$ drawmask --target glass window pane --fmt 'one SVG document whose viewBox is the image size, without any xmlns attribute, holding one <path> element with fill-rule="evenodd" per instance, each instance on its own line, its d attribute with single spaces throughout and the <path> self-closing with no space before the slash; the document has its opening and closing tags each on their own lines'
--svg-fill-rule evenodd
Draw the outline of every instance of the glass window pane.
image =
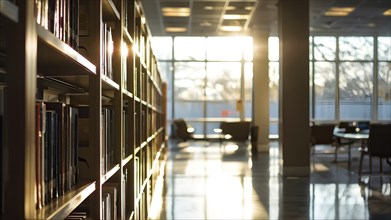
<svg viewBox="0 0 391 220">
<path fill-rule="evenodd" d="M 253 79 L 253 63 L 251 62 L 247 62 L 245 63 L 244 72 L 244 84 L 245 88 L 244 89 L 245 109 L 245 118 L 251 118 L 252 116 L 252 99 Z"/>
<path fill-rule="evenodd" d="M 240 116 L 239 112 L 237 111 L 236 110 L 236 100 L 210 100 L 206 102 L 207 108 L 206 117 L 211 118 L 239 118 Z"/>
<path fill-rule="evenodd" d="M 325 119 L 329 119 L 333 120 L 335 117 L 335 82 L 336 84 L 335 76 L 336 66 L 334 62 L 315 62 L 314 80 L 315 88 L 315 106 L 314 119 L 319 119 L 323 120 Z"/>
<path fill-rule="evenodd" d="M 242 50 L 244 50 L 244 57 L 245 61 L 252 61 L 253 59 L 253 38 L 251 37 L 241 37 L 241 39 L 238 39 L 239 41 L 243 46 Z"/>
<path fill-rule="evenodd" d="M 271 107 L 270 111 L 271 117 L 278 117 L 278 107 L 277 109 L 278 101 L 278 94 L 279 88 L 278 90 L 279 80 L 279 63 L 277 62 L 269 62 L 269 81 L 270 107 Z M 277 106 L 274 108 L 272 108 L 272 106 Z"/>
<path fill-rule="evenodd" d="M 163 81 L 167 82 L 168 80 L 169 73 L 173 72 L 172 71 L 171 62 L 167 62 L 159 61 L 158 64 L 159 69 L 161 76 L 162 81 Z"/>
<path fill-rule="evenodd" d="M 176 60 L 205 60 L 205 37 L 175 37 L 174 40 L 174 56 Z"/>
<path fill-rule="evenodd" d="M 316 60 L 335 60 L 336 46 L 336 38 L 334 37 L 314 37 L 314 55 Z"/>
<path fill-rule="evenodd" d="M 270 127 L 270 135 L 274 135 L 278 134 L 278 116 L 279 118 L 278 109 L 279 108 L 278 101 L 278 95 L 279 87 L 278 89 L 279 81 L 279 62 L 269 62 L 269 107 Z"/>
<path fill-rule="evenodd" d="M 159 68 L 162 78 L 163 81 L 167 83 L 167 113 L 168 111 L 167 118 L 170 119 L 171 119 L 172 105 L 171 106 L 172 100 L 172 95 L 171 97 L 172 91 L 172 75 L 172 71 L 171 62 L 158 62 Z"/>
<path fill-rule="evenodd" d="M 391 37 L 378 37 L 378 59 L 384 61 L 391 61 Z"/>
<path fill-rule="evenodd" d="M 202 118 L 203 116 L 203 109 L 204 103 L 201 101 L 189 101 L 175 100 L 175 104 L 174 108 L 175 110 L 175 114 L 174 118 Z"/>
<path fill-rule="evenodd" d="M 175 88 L 174 92 L 175 94 L 175 100 L 183 100 L 190 101 L 197 100 L 202 101 L 204 96 L 204 91 L 203 93 L 204 86 L 204 82 L 206 74 L 205 69 L 205 64 L 198 62 L 175 62 L 175 80 L 174 84 Z"/>
<path fill-rule="evenodd" d="M 373 58 L 373 37 L 340 37 L 339 40 L 339 46 L 340 52 L 339 56 L 340 60 L 372 60 Z"/>
<path fill-rule="evenodd" d="M 270 61 L 278 61 L 279 59 L 279 38 L 277 37 L 269 37 L 268 44 L 268 56 Z"/>
<path fill-rule="evenodd" d="M 241 63 L 237 62 L 208 62 L 207 67 L 207 78 L 206 91 L 207 109 L 207 113 L 206 117 L 240 117 L 236 109 L 236 103 L 240 98 L 240 89 L 241 67 Z"/>
<path fill-rule="evenodd" d="M 250 43 L 243 40 L 245 38 L 239 37 L 208 37 L 207 40 L 207 59 L 210 61 L 240 61 L 242 58 L 242 51 L 244 51 L 246 47 L 247 48 L 248 48 Z"/>
<path fill-rule="evenodd" d="M 253 63 L 251 62 L 246 62 L 244 68 L 244 87 L 245 85 L 244 92 L 245 90 L 244 96 L 245 100 L 252 100 L 252 96 L 253 80 Z"/>
<path fill-rule="evenodd" d="M 381 120 L 391 120 L 391 62 L 379 62 L 379 66 L 378 68 L 379 72 L 378 83 L 378 118 Z"/>
<path fill-rule="evenodd" d="M 237 62 L 207 62 L 207 72 L 206 97 L 207 100 L 236 100 L 240 99 L 240 89 L 241 67 L 241 63 Z"/>
<path fill-rule="evenodd" d="M 372 97 L 373 82 L 372 78 L 373 74 L 373 64 L 370 62 L 341 62 L 340 67 L 340 77 L 339 81 L 340 97 L 340 118 L 343 120 L 351 120 L 363 119 L 370 120 L 372 115 L 371 113 Z"/>
<path fill-rule="evenodd" d="M 158 60 L 171 60 L 172 58 L 172 37 L 153 37 L 152 40 L 154 53 L 156 56 Z"/>
</svg>

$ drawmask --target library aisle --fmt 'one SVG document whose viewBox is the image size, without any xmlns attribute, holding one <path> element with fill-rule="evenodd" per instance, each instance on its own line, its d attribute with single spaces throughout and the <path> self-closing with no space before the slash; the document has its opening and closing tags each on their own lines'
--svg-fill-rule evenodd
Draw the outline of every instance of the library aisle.
<svg viewBox="0 0 391 220">
<path fill-rule="evenodd" d="M 251 155 L 249 150 L 242 146 L 238 148 L 234 145 L 227 144 L 223 150 L 217 142 L 197 141 L 190 141 L 177 144 L 169 143 L 169 150 L 162 201 L 163 207 L 160 214 L 160 219 L 184 220 L 189 219 L 209 219 L 213 220 L 242 219 L 391 219 L 390 173 L 381 176 L 373 174 L 369 181 L 369 176 L 363 176 L 364 183 L 359 184 L 359 178 L 355 173 L 341 166 L 344 162 L 338 163 L 329 163 L 325 160 L 319 159 L 317 155 L 324 155 L 322 152 L 313 156 L 311 177 L 303 178 L 284 178 L 279 175 L 278 156 L 278 142 L 271 142 L 270 152 Z"/>
</svg>

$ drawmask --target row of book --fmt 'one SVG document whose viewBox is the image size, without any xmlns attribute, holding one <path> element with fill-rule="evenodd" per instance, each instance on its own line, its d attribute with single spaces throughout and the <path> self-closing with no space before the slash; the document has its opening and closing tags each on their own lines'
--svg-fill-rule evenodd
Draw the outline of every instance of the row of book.
<svg viewBox="0 0 391 220">
<path fill-rule="evenodd" d="M 36 146 L 35 150 L 36 162 L 36 204 L 37 208 L 41 208 L 52 200 L 62 195 L 73 187 L 77 183 L 78 149 L 78 131 L 77 127 L 78 119 L 78 109 L 60 102 L 50 102 L 36 101 Z"/>
<path fill-rule="evenodd" d="M 35 15 L 37 23 L 54 34 L 58 38 L 75 49 L 78 49 L 79 22 L 79 0 L 35 0 Z"/>
<path fill-rule="evenodd" d="M 80 178 L 87 179 L 93 179 L 93 175 L 96 169 L 91 166 L 94 162 L 94 151 L 93 147 L 89 143 L 89 106 L 82 106 L 78 108 L 79 114 L 78 124 L 79 142 L 79 160 L 84 162 L 78 166 L 80 173 Z M 102 108 L 101 115 L 101 126 L 100 130 L 102 135 L 100 135 L 102 144 L 101 151 L 100 168 L 102 176 L 109 171 L 114 165 L 114 122 L 113 124 L 114 116 L 114 111 L 109 107 L 105 108 Z"/>
</svg>

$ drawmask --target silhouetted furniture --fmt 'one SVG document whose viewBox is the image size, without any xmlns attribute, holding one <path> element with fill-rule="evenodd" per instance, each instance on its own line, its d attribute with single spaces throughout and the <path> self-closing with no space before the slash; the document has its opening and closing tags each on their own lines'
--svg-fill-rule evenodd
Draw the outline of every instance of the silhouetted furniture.
<svg viewBox="0 0 391 220">
<path fill-rule="evenodd" d="M 358 130 L 368 130 L 370 127 L 370 121 L 357 121 L 356 124 L 356 128 L 358 128 Z"/>
<path fill-rule="evenodd" d="M 257 142 L 258 144 L 258 135 L 259 127 L 257 126 L 252 126 L 250 130 L 251 147 L 252 154 L 253 153 L 257 153 L 258 149 Z"/>
<path fill-rule="evenodd" d="M 183 119 L 177 119 L 173 121 L 173 138 L 177 138 L 181 139 L 185 141 L 193 138 L 194 128 L 191 128 L 193 127 L 187 125 L 186 121 Z"/>
<path fill-rule="evenodd" d="M 386 159 L 387 163 L 391 166 L 391 160 L 390 162 L 391 154 L 391 124 L 370 124 L 368 144 L 367 147 L 360 149 L 361 153 L 359 167 L 359 174 L 361 174 L 363 158 L 365 155 L 369 155 L 369 165 L 370 173 L 372 173 L 372 157 L 379 157 L 380 165 L 380 174 L 383 170 L 382 163 L 382 159 Z"/>
<path fill-rule="evenodd" d="M 331 145 L 335 146 L 335 141 L 333 132 L 336 125 L 332 124 L 311 124 L 310 127 L 310 134 L 311 132 L 310 139 L 310 145 L 312 149 L 312 153 L 314 153 L 315 147 L 315 145 Z"/>
<path fill-rule="evenodd" d="M 335 132 L 334 131 L 334 136 L 339 139 L 343 140 L 347 140 L 349 143 L 353 143 L 357 141 L 361 141 L 363 143 L 368 140 L 369 136 L 368 130 L 365 131 L 353 133 Z M 350 169 L 351 159 L 351 144 L 348 144 L 348 165 Z M 363 144 L 362 145 L 363 147 Z"/>
<path fill-rule="evenodd" d="M 356 127 L 356 122 L 340 122 L 338 126 L 338 127 L 340 130 L 345 132 L 346 133 L 356 133 L 356 131 L 357 125 Z"/>
<path fill-rule="evenodd" d="M 337 128 L 336 132 L 339 133 L 343 133 L 352 134 L 357 133 L 357 131 L 356 122 L 340 122 Z M 334 161 L 337 161 L 338 153 L 338 148 L 344 146 L 348 146 L 349 148 L 349 154 L 350 152 L 350 146 L 358 140 L 354 140 L 356 139 L 343 138 L 336 136 L 336 145 L 334 157 Z"/>
<path fill-rule="evenodd" d="M 225 141 L 229 141 L 243 143 L 248 141 L 249 140 L 250 130 L 250 122 L 245 121 L 242 121 L 238 122 L 221 122 L 220 127 L 221 131 L 220 140 L 220 145 Z"/>
</svg>

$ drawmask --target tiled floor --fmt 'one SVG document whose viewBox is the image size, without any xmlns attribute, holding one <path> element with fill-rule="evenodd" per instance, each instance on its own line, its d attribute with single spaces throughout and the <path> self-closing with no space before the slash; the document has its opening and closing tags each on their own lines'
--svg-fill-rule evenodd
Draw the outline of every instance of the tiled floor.
<svg viewBox="0 0 391 220">
<path fill-rule="evenodd" d="M 190 141 L 176 145 L 170 145 L 169 158 L 166 165 L 166 172 L 163 196 L 163 206 L 160 219 L 174 219 L 178 220 L 195 219 L 225 220 L 230 219 L 350 219 L 391 219 L 390 170 L 388 164 L 384 163 L 386 174 L 382 176 L 376 175 L 358 177 L 356 170 L 357 158 L 353 158 L 353 165 L 350 170 L 344 167 L 344 162 L 332 163 L 332 153 L 327 154 L 327 147 L 318 149 L 312 157 L 312 169 L 311 176 L 306 178 L 284 178 L 278 174 L 278 148 L 276 142 L 271 142 L 270 153 L 259 153 L 253 156 L 246 147 L 239 147 L 232 145 L 227 145 L 223 152 L 218 143 L 202 141 Z M 340 157 L 343 161 L 344 151 Z"/>
</svg>

